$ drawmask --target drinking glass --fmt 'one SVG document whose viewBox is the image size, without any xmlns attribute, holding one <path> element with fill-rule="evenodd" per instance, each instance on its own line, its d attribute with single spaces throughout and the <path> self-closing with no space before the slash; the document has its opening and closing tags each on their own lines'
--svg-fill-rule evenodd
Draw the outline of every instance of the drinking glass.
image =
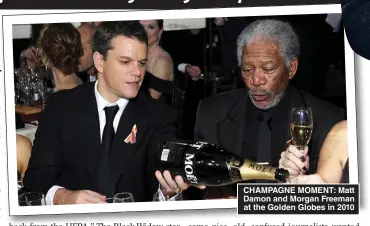
<svg viewBox="0 0 370 226">
<path fill-rule="evenodd" d="M 156 192 L 153 196 L 153 201 L 157 202 L 162 201 L 179 201 L 183 199 L 182 194 L 183 193 L 179 193 L 176 197 L 172 198 L 168 197 L 168 196 L 166 197 L 162 194 L 164 193 Z"/>
<path fill-rule="evenodd" d="M 134 202 L 134 199 L 132 194 L 128 192 L 124 192 L 120 193 L 117 193 L 113 198 L 113 202 L 116 203 L 130 202 Z"/>
<path fill-rule="evenodd" d="M 19 205 L 22 206 L 37 206 L 46 205 L 45 197 L 44 194 L 37 192 L 28 192 L 18 196 Z"/>
<path fill-rule="evenodd" d="M 292 109 L 291 118 L 290 130 L 293 140 L 294 144 L 299 150 L 303 151 L 310 141 L 312 135 L 313 127 L 313 119 L 312 112 L 311 108 L 307 107 L 296 107 Z"/>
</svg>

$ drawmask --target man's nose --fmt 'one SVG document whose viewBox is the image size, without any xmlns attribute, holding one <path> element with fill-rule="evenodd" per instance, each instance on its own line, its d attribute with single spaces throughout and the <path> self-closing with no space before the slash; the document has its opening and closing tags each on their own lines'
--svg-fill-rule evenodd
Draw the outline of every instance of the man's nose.
<svg viewBox="0 0 370 226">
<path fill-rule="evenodd" d="M 131 69 L 131 74 L 135 76 L 138 76 L 138 78 L 141 74 L 141 67 L 140 63 L 133 63 Z"/>
<path fill-rule="evenodd" d="M 256 70 L 255 73 L 253 73 L 251 77 L 250 84 L 253 86 L 261 86 L 266 84 L 266 77 L 260 70 Z"/>
</svg>

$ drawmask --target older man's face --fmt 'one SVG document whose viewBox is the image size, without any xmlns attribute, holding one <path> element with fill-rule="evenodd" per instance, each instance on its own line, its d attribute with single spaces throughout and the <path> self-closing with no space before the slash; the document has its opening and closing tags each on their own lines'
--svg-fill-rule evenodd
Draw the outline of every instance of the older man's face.
<svg viewBox="0 0 370 226">
<path fill-rule="evenodd" d="M 292 61 L 291 66 L 287 68 L 283 57 L 279 53 L 279 48 L 277 44 L 273 42 L 260 41 L 256 41 L 244 47 L 242 56 L 241 65 L 242 73 L 244 82 L 248 89 L 250 98 L 256 107 L 262 109 L 268 109 L 277 105 L 283 96 L 283 92 L 289 81 L 294 76 L 298 62 L 296 59 Z"/>
</svg>

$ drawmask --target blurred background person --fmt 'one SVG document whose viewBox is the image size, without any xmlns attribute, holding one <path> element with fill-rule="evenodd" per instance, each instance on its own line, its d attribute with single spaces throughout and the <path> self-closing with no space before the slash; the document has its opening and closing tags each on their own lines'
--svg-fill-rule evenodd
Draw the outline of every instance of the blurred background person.
<svg viewBox="0 0 370 226">
<path fill-rule="evenodd" d="M 166 52 L 160 45 L 161 38 L 163 31 L 163 20 L 141 20 L 140 22 L 146 31 L 148 36 L 148 60 L 146 64 L 146 69 L 147 75 L 145 79 L 143 79 L 150 83 L 144 86 L 144 88 L 147 88 L 150 95 L 153 99 L 160 99 L 164 100 L 165 96 L 162 96 L 162 90 L 161 86 L 166 86 L 160 84 L 166 84 L 165 81 L 173 81 L 174 77 L 174 67 L 172 59 L 169 53 Z"/>
<path fill-rule="evenodd" d="M 96 79 L 96 69 L 93 63 L 93 54 L 92 50 L 93 42 L 93 37 L 95 33 L 97 25 L 93 22 L 87 23 L 89 22 L 83 22 L 80 26 L 76 27 L 79 32 L 81 37 L 81 41 L 83 49 L 83 55 L 79 66 L 79 70 L 76 74 L 79 76 L 83 83 L 88 82 L 94 82 Z"/>
<path fill-rule="evenodd" d="M 31 26 L 31 30 L 29 47 L 21 52 L 20 57 L 19 66 L 20 68 L 29 67 L 33 68 L 36 67 L 38 62 L 37 49 L 36 45 L 38 40 L 40 36 L 40 33 L 43 28 L 47 24 L 32 24 Z"/>
</svg>

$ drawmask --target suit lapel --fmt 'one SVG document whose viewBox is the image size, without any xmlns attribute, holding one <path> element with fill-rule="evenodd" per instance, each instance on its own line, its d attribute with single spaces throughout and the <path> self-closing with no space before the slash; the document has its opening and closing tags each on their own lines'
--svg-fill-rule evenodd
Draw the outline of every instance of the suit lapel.
<svg viewBox="0 0 370 226">
<path fill-rule="evenodd" d="M 141 139 L 143 139 L 147 130 L 147 119 L 145 115 L 146 108 L 143 109 L 137 99 L 135 100 L 130 100 L 125 109 L 120 119 L 119 123 L 113 143 L 110 158 L 112 177 L 112 183 L 115 188 L 121 175 L 130 161 L 137 152 Z M 136 126 L 136 137 L 135 142 L 130 142 L 133 140 L 129 139 L 125 140 L 132 132 L 133 126 Z"/>
<path fill-rule="evenodd" d="M 227 150 L 240 156 L 242 153 L 242 149 L 244 128 L 246 109 L 246 94 L 243 98 L 238 97 L 236 102 L 232 105 L 230 109 L 227 113 L 226 118 L 218 123 L 218 137 L 219 145 Z"/>
<path fill-rule="evenodd" d="M 96 98 L 94 92 L 94 83 L 90 83 L 87 85 L 85 85 L 85 90 L 81 93 L 83 94 L 77 97 L 81 98 L 76 107 L 77 117 L 76 121 L 80 127 L 83 147 L 81 151 L 83 156 L 86 156 L 86 166 L 91 177 L 92 181 L 95 181 L 97 165 L 98 164 L 101 142 L 100 129 Z"/>
</svg>

